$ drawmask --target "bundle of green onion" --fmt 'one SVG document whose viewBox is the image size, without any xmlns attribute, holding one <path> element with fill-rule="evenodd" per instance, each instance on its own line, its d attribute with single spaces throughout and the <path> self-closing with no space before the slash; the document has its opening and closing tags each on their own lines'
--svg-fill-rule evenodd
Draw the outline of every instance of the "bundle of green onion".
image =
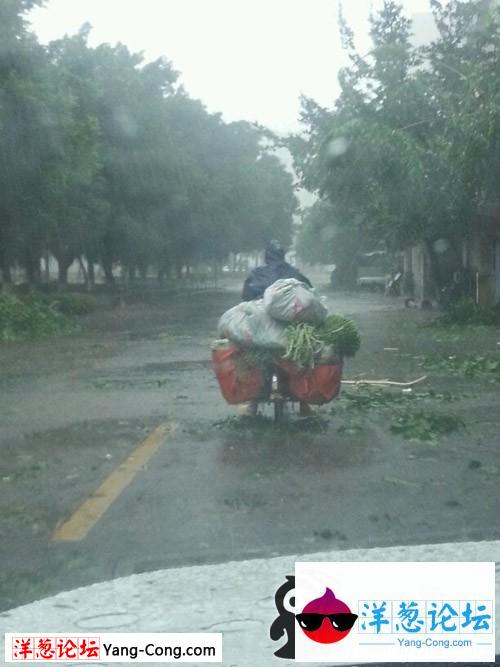
<svg viewBox="0 0 500 667">
<path fill-rule="evenodd" d="M 314 367 L 316 358 L 320 353 L 323 348 L 324 344 L 317 334 L 317 328 L 309 324 L 303 323 L 296 323 L 288 326 L 286 330 L 287 338 L 287 347 L 283 358 L 295 362 L 300 368 Z"/>
<path fill-rule="evenodd" d="M 317 363 L 318 357 L 329 347 L 337 357 L 354 356 L 360 347 L 360 335 L 353 321 L 339 315 L 329 315 L 321 326 L 317 327 L 303 323 L 292 324 L 287 327 L 287 346 L 284 358 L 294 361 L 301 368 L 314 367 Z"/>
<path fill-rule="evenodd" d="M 354 357 L 360 347 L 361 341 L 358 329 L 353 321 L 340 315 L 331 314 L 327 317 L 325 321 L 316 331 L 318 338 L 326 345 L 331 345 L 334 349 L 337 355 L 341 357 Z"/>
</svg>

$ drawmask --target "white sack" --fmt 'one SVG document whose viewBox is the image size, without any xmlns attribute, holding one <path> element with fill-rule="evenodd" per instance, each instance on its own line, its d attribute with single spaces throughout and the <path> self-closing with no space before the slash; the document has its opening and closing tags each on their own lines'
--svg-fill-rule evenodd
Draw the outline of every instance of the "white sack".
<svg viewBox="0 0 500 667">
<path fill-rule="evenodd" d="M 279 279 L 266 289 L 264 295 L 264 305 L 267 313 L 276 320 L 287 323 L 298 322 L 306 322 L 317 326 L 323 323 L 327 316 L 327 310 L 319 298 L 306 284 L 295 279 Z"/>
<path fill-rule="evenodd" d="M 286 348 L 286 342 L 285 325 L 273 319 L 265 310 L 263 300 L 241 302 L 223 314 L 219 321 L 217 333 L 220 338 L 227 338 L 240 345 L 276 349 Z"/>
</svg>

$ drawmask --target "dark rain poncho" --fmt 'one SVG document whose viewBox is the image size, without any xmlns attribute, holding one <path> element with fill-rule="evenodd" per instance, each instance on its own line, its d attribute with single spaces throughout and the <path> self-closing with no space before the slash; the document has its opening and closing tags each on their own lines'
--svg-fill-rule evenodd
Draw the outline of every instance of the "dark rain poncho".
<svg viewBox="0 0 500 667">
<path fill-rule="evenodd" d="M 242 296 L 243 301 L 248 301 L 261 298 L 267 288 L 277 280 L 281 279 L 294 278 L 312 287 L 310 281 L 301 273 L 287 262 L 285 260 L 285 256 L 282 246 L 276 241 L 270 241 L 267 245 L 265 251 L 265 265 L 257 268 L 253 269 L 245 281 Z"/>
</svg>

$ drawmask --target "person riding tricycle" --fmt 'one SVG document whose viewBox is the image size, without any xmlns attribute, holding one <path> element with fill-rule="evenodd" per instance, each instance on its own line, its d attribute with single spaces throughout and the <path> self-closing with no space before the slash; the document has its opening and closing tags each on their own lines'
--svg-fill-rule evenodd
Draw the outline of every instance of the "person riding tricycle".
<svg viewBox="0 0 500 667">
<path fill-rule="evenodd" d="M 264 259 L 265 265 L 254 268 L 245 280 L 242 293 L 242 301 L 248 301 L 262 298 L 266 289 L 280 279 L 294 278 L 312 288 L 313 286 L 309 279 L 285 260 L 285 252 L 278 240 L 270 240 L 265 247 Z M 281 370 L 268 366 L 264 370 L 270 391 L 275 395 L 285 393 L 285 378 Z M 240 414 L 244 416 L 256 416 L 258 409 L 258 400 L 252 400 L 241 405 Z M 310 407 L 306 402 L 300 401 L 300 416 L 308 416 L 313 413 Z M 273 386 L 273 376 L 274 378 L 274 389 Z"/>
<path fill-rule="evenodd" d="M 286 262 L 280 245 L 275 240 L 266 247 L 266 265 L 253 270 L 245 281 L 243 291 L 244 301 L 223 314 L 218 325 L 218 339 L 212 347 L 214 370 L 224 397 L 229 404 L 243 404 L 243 415 L 256 415 L 259 402 L 273 402 L 276 418 L 280 417 L 286 401 L 299 402 L 301 416 L 312 414 L 309 405 L 327 403 L 339 394 L 344 356 L 354 355 L 359 346 L 359 335 L 353 322 L 339 315 L 329 315 L 321 299 L 315 294 L 310 281 L 296 269 Z"/>
</svg>

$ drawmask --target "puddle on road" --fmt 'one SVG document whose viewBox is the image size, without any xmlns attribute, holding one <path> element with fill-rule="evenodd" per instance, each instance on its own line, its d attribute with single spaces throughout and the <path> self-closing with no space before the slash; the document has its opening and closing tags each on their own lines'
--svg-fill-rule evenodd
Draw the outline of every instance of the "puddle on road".
<svg viewBox="0 0 500 667">
<path fill-rule="evenodd" d="M 293 414 L 284 419 L 277 425 L 272 418 L 260 414 L 255 417 L 251 417 L 231 416 L 215 422 L 213 427 L 222 431 L 232 432 L 267 434 L 272 437 L 278 433 L 281 437 L 284 434 L 309 433 L 316 433 L 328 430 L 329 424 L 329 420 L 321 415 L 298 419 Z"/>
<path fill-rule="evenodd" d="M 265 625 L 263 620 L 251 618 L 241 619 L 231 618 L 226 620 L 220 621 L 215 624 L 207 626 L 201 628 L 201 631 L 206 632 L 220 632 L 228 634 L 229 633 L 240 633 L 244 634 L 249 632 L 251 625 L 260 628 Z"/>
<path fill-rule="evenodd" d="M 120 334 L 121 339 L 132 342 L 139 342 L 143 341 L 147 342 L 177 339 L 181 339 L 193 345 L 199 345 L 200 326 L 198 329 L 198 336 L 194 336 L 190 334 L 186 334 L 181 323 L 173 326 L 170 323 L 167 330 L 163 327 L 160 329 L 132 331 L 127 331 Z M 213 338 L 213 330 L 208 328 L 203 330 L 209 338 Z"/>
<path fill-rule="evenodd" d="M 136 614 L 132 614 L 127 612 L 112 612 L 83 618 L 76 621 L 76 626 L 82 629 L 89 630 L 112 630 L 126 627 L 134 625 L 138 622 L 139 618 Z"/>
<path fill-rule="evenodd" d="M 207 359 L 201 360 L 175 361 L 159 363 L 153 363 L 140 367 L 141 371 L 146 372 L 155 373 L 177 371 L 184 371 L 197 370 L 200 368 L 211 368 L 212 364 L 211 360 Z"/>
<path fill-rule="evenodd" d="M 166 380 L 155 380 L 134 378 L 136 379 L 107 379 L 91 382 L 91 386 L 96 389 L 156 389 L 160 388 L 166 384 Z"/>
<path fill-rule="evenodd" d="M 200 371 L 198 370 L 211 368 L 211 360 L 202 359 L 204 360 L 174 361 L 148 364 L 136 367 L 119 369 L 110 373 L 103 374 L 100 378 L 94 379 L 89 382 L 90 386 L 97 389 L 156 389 L 164 387 L 170 381 L 165 375 L 176 373 Z"/>
<path fill-rule="evenodd" d="M 352 435 L 347 432 L 340 434 L 335 430 L 336 424 L 322 426 L 320 431 L 309 430 L 307 426 L 291 420 L 288 424 L 283 424 L 278 427 L 238 429 L 226 432 L 219 453 L 219 458 L 224 465 L 246 468 L 249 476 L 257 475 L 263 477 L 276 475 L 276 471 L 296 470 L 298 464 L 304 470 L 325 472 L 334 468 L 346 468 L 370 465 L 374 462 L 379 452 L 378 439 L 376 432 L 370 429 Z"/>
<path fill-rule="evenodd" d="M 136 342 L 139 341 L 152 341 L 157 340 L 161 338 L 165 335 L 165 331 L 152 330 L 154 331 L 144 331 L 130 332 L 126 332 L 121 336 L 128 340 Z"/>
<path fill-rule="evenodd" d="M 235 512 L 248 512 L 265 507 L 269 503 L 260 495 L 249 493 L 240 493 L 237 495 L 233 495 L 229 497 L 225 497 L 221 500 L 221 504 L 227 509 L 229 509 Z"/>
</svg>

